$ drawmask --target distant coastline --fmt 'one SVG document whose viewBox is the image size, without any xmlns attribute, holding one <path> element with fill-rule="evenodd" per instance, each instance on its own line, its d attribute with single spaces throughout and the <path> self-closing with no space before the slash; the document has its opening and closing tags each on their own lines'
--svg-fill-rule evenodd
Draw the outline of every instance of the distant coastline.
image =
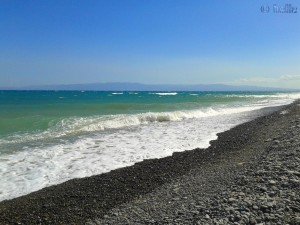
<svg viewBox="0 0 300 225">
<path fill-rule="evenodd" d="M 271 87 L 266 87 L 250 86 L 244 85 L 240 86 L 220 84 L 197 84 L 193 85 L 169 84 L 146 84 L 140 83 L 112 82 L 110 83 L 99 83 L 77 84 L 69 84 L 47 85 L 28 86 L 18 87 L 0 87 L 0 90 L 45 90 L 78 91 L 299 91 L 300 89 L 294 89 Z"/>
</svg>

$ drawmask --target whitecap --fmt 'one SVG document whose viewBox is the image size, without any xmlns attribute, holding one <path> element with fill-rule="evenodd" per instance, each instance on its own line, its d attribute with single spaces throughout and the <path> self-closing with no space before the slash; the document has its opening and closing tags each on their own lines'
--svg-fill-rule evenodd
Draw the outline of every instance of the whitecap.
<svg viewBox="0 0 300 225">
<path fill-rule="evenodd" d="M 152 94 L 163 96 L 174 96 L 178 94 L 177 92 L 155 92 L 153 93 L 149 93 Z"/>
</svg>

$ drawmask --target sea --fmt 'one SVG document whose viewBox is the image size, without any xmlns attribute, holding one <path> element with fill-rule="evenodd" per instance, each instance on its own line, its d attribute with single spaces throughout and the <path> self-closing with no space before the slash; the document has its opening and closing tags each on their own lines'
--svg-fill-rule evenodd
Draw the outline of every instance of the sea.
<svg viewBox="0 0 300 225">
<path fill-rule="evenodd" d="M 296 92 L 156 92 L 86 91 L 0 91 L 0 201 L 21 196 L 48 186 L 58 184 L 74 178 L 80 178 L 105 173 L 118 168 L 129 166 L 146 159 L 159 158 L 169 156 L 175 152 L 209 147 L 211 140 L 217 139 L 217 133 L 225 131 L 237 125 L 253 119 L 261 115 L 261 111 L 269 107 L 285 105 L 291 103 L 300 97 L 300 93 Z"/>
</svg>

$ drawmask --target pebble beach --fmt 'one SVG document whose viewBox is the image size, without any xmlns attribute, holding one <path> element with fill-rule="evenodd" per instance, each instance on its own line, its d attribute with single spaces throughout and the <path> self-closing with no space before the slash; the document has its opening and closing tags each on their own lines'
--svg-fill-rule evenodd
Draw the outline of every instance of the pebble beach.
<svg viewBox="0 0 300 225">
<path fill-rule="evenodd" d="M 146 160 L 134 165 L 91 177 L 71 180 L 61 184 L 52 186 L 30 194 L 10 200 L 0 202 L 0 224 L 140 224 L 271 224 L 300 224 L 300 105 L 297 101 L 287 106 L 266 109 L 262 116 L 249 122 L 237 126 L 227 131 L 218 134 L 218 139 L 211 142 L 209 148 L 175 153 L 167 158 Z"/>
</svg>

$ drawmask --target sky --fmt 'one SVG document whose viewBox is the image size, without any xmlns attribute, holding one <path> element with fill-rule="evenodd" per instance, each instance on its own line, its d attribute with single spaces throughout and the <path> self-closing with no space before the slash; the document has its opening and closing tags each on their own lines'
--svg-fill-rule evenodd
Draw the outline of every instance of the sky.
<svg viewBox="0 0 300 225">
<path fill-rule="evenodd" d="M 300 10 L 300 0 L 251 0 L 247 1 L 233 0 L 188 1 L 184 0 L 53 0 L 18 1 L 14 0 L 0 0 L 0 87 L 18 87 L 35 85 L 72 84 L 107 82 L 138 82 L 148 84 L 217 84 L 249 85 L 292 88 L 300 88 Z M 287 4 L 297 8 L 297 13 L 274 13 L 274 5 L 283 7 Z"/>
</svg>

